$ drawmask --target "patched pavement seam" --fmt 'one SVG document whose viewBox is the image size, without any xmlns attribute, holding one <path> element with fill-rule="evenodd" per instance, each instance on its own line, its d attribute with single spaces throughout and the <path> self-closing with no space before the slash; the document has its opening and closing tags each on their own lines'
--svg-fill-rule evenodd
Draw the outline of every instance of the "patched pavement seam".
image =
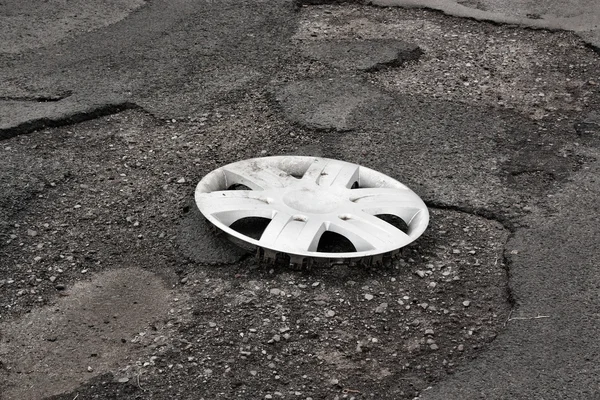
<svg viewBox="0 0 600 400">
<path fill-rule="evenodd" d="M 43 129 L 72 125 L 86 121 L 122 112 L 126 110 L 141 109 L 137 104 L 129 102 L 123 102 L 119 103 L 108 103 L 93 107 L 82 107 L 78 110 L 72 110 L 72 112 L 62 112 L 65 110 L 56 110 L 56 112 L 16 123 L 12 126 L 0 127 L 0 141 L 9 139 L 19 135 L 31 133 Z M 61 101 L 59 100 L 51 100 L 52 103 Z M 35 102 L 46 102 L 44 101 L 35 100 Z M 17 100 L 21 102 L 24 100 Z M 28 102 L 32 100 L 25 100 Z"/>
<path fill-rule="evenodd" d="M 364 0 L 365 4 L 381 7 L 393 7 L 416 8 L 425 9 L 442 12 L 449 16 L 472 19 L 478 21 L 509 25 L 516 25 L 536 29 L 543 29 L 553 31 L 557 31 L 561 30 L 574 32 L 594 50 L 600 53 L 600 25 L 591 23 L 586 24 L 586 29 L 582 29 L 580 20 L 581 16 L 569 18 L 555 17 L 545 16 L 545 18 L 532 18 L 530 14 L 524 17 L 510 16 L 497 12 L 491 12 L 466 6 L 458 2 L 446 0 Z M 600 15 L 598 19 L 600 22 Z"/>
</svg>

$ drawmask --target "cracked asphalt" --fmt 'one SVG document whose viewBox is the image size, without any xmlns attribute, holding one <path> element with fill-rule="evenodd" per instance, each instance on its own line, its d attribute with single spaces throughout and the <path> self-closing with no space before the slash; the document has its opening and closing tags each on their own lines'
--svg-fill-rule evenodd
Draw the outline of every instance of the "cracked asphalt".
<svg viewBox="0 0 600 400">
<path fill-rule="evenodd" d="M 351 1 L 275 0 L 271 1 L 111 0 L 36 3 L 10 0 L 0 3 L 0 388 L 0 399 L 146 398 L 241 399 L 589 399 L 600 398 L 599 291 L 600 98 L 600 10 L 595 1 L 551 2 L 403 0 Z M 410 186 L 433 211 L 430 230 L 387 267 L 306 271 L 266 267 L 210 230 L 192 203 L 194 187 L 204 174 L 223 164 L 247 158 L 283 154 L 323 156 L 355 162 L 383 172 Z"/>
</svg>

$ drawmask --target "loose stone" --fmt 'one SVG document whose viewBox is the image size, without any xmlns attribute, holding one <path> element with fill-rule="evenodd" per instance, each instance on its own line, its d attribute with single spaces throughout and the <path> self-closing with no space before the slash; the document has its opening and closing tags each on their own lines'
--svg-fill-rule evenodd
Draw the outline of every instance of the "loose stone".
<svg viewBox="0 0 600 400">
<path fill-rule="evenodd" d="M 375 309 L 375 313 L 382 313 L 387 309 L 388 305 L 388 303 L 382 303 Z"/>
</svg>

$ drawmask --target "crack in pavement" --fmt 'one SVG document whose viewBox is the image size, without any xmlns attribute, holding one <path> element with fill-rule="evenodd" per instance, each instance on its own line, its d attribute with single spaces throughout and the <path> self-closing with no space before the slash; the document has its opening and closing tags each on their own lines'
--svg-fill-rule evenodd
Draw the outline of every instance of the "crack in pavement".
<svg viewBox="0 0 600 400">
<path fill-rule="evenodd" d="M 69 91 L 69 93 L 57 95 L 37 96 L 0 96 L 0 101 L 6 101 L 27 102 L 55 102 L 60 101 L 72 95 Z"/>
<path fill-rule="evenodd" d="M 600 165 L 596 162 L 588 165 L 589 169 L 579 171 L 565 189 L 548 200 L 561 213 L 548 217 L 532 215 L 526 219 L 533 222 L 530 227 L 518 229 L 508 241 L 507 261 L 510 265 L 510 283 L 515 302 L 513 314 L 520 323 L 509 325 L 486 352 L 451 378 L 441 382 L 423 395 L 423 399 L 470 398 L 534 398 L 540 393 L 554 393 L 559 398 L 595 398 L 598 393 L 595 358 L 598 348 L 586 344 L 580 333 L 597 331 L 599 327 L 595 302 L 600 279 L 594 266 L 600 265 L 596 248 L 598 241 L 597 198 L 600 188 L 596 178 Z M 573 377 L 563 359 L 578 359 L 579 364 L 577 380 L 583 383 L 574 386 L 570 383 Z M 564 387 L 569 387 L 569 396 L 561 397 Z M 537 315 L 549 318 L 530 318 Z M 579 231 L 583 235 L 573 235 Z"/>
<path fill-rule="evenodd" d="M 127 101 L 124 102 L 106 103 L 98 105 L 76 104 L 63 105 L 60 100 L 53 100 L 44 103 L 50 103 L 50 107 L 33 107 L 28 104 L 24 107 L 20 104 L 14 105 L 14 103 L 8 105 L 0 103 L 0 115 L 9 113 L 13 114 L 12 120 L 12 124 L 2 124 L 0 121 L 0 141 L 9 139 L 19 135 L 30 133 L 41 129 L 71 125 L 109 115 L 115 114 L 126 110 L 137 109 L 142 109 L 138 105 Z M 15 111 L 26 114 L 22 119 L 14 118 Z M 41 101 L 33 100 L 35 104 Z M 19 100 L 19 104 L 25 100 Z"/>
<path fill-rule="evenodd" d="M 508 232 L 508 236 L 503 248 L 503 265 L 506 272 L 506 282 L 507 300 L 511 308 L 511 314 L 517 305 L 517 303 L 511 285 L 512 280 L 511 275 L 511 268 L 512 260 L 508 253 L 508 244 L 515 235 L 519 229 L 514 221 L 516 217 L 509 217 L 494 211 L 483 208 L 470 207 L 462 205 L 451 205 L 429 200 L 425 202 L 427 207 L 440 210 L 460 212 L 478 217 L 484 219 L 496 222 L 503 226 Z"/>
</svg>

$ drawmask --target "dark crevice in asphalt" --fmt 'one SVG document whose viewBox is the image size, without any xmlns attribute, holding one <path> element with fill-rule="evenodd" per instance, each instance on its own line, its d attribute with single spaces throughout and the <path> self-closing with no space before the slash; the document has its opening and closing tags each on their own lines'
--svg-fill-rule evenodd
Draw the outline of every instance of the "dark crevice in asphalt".
<svg viewBox="0 0 600 400">
<path fill-rule="evenodd" d="M 297 7 L 308 6 L 319 5 L 338 4 L 368 4 L 369 2 L 365 0 L 295 0 L 294 3 Z"/>
<path fill-rule="evenodd" d="M 363 71 L 368 73 L 372 72 L 376 72 L 383 69 L 390 68 L 396 68 L 403 67 L 407 63 L 413 61 L 417 61 L 424 53 L 421 48 L 417 47 L 417 48 L 403 57 L 399 57 L 389 62 L 384 62 L 378 63 L 369 68 Z"/>
<path fill-rule="evenodd" d="M 541 173 L 545 174 L 553 180 L 557 180 L 557 178 L 554 173 L 547 171 L 543 169 L 520 169 L 518 170 L 508 171 L 510 175 L 514 177 L 524 175 L 530 174 Z"/>
<path fill-rule="evenodd" d="M 512 265 L 512 259 L 508 256 L 506 244 L 510 242 L 514 235 L 515 234 L 511 232 L 508 237 L 503 250 L 503 264 L 505 271 L 507 284 L 506 285 L 506 290 L 507 300 L 510 306 L 512 312 L 517 306 L 516 296 L 515 295 L 511 285 L 512 279 L 511 269 Z"/>
<path fill-rule="evenodd" d="M 516 225 L 512 219 L 506 216 L 498 214 L 494 211 L 488 209 L 475 207 L 451 205 L 434 201 L 428 200 L 426 202 L 427 207 L 443 210 L 447 210 L 469 214 L 482 218 L 500 223 L 500 224 L 512 234 L 514 234 L 516 230 Z"/>
<path fill-rule="evenodd" d="M 7 101 L 28 102 L 37 102 L 41 103 L 50 102 L 58 102 L 71 96 L 73 94 L 70 92 L 56 95 L 40 96 L 0 96 L 0 101 Z"/>
<path fill-rule="evenodd" d="M 505 287 L 506 293 L 506 298 L 511 310 L 514 310 L 517 305 L 516 297 L 511 286 L 512 279 L 511 272 L 512 259 L 509 257 L 508 253 L 507 245 L 515 235 L 516 231 L 515 224 L 507 217 L 500 215 L 493 211 L 481 208 L 459 206 L 440 203 L 429 201 L 425 201 L 428 208 L 433 208 L 441 210 L 446 210 L 473 215 L 487 220 L 494 221 L 502 225 L 509 233 L 503 248 L 502 264 L 506 277 L 506 283 Z"/>
<path fill-rule="evenodd" d="M 597 46 L 589 42 L 585 41 L 585 46 L 593 51 L 599 55 L 600 55 L 600 46 Z"/>
<path fill-rule="evenodd" d="M 0 129 L 0 141 L 9 139 L 19 135 L 31 133 L 43 129 L 71 125 L 122 112 L 122 111 L 134 109 L 138 110 L 142 108 L 135 103 L 127 102 L 112 104 L 105 104 L 95 108 L 55 118 L 47 117 L 29 120 L 13 127 L 5 129 Z"/>
</svg>

